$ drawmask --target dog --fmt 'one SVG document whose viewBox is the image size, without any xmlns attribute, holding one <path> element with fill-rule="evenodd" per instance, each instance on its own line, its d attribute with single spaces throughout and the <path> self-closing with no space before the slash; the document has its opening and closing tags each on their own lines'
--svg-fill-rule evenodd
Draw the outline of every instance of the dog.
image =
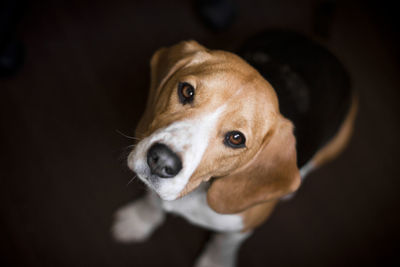
<svg viewBox="0 0 400 267">
<path fill-rule="evenodd" d="M 303 36 L 296 33 L 281 31 L 271 31 L 252 38 L 243 46 L 238 55 L 228 52 L 208 49 L 194 41 L 187 41 L 156 51 L 151 60 L 151 84 L 146 108 L 137 126 L 135 134 L 140 140 L 128 156 L 128 166 L 149 189 L 144 197 L 119 209 L 116 213 L 112 231 L 116 240 L 126 242 L 146 240 L 157 227 L 164 221 L 166 212 L 178 214 L 194 224 L 216 232 L 196 261 L 195 266 L 235 266 L 236 255 L 241 243 L 249 237 L 255 228 L 262 224 L 270 215 L 277 203 L 282 199 L 289 198 L 296 191 L 307 174 L 334 158 L 344 149 L 351 135 L 357 109 L 357 99 L 351 89 L 348 75 L 337 59 L 323 47 Z"/>
</svg>

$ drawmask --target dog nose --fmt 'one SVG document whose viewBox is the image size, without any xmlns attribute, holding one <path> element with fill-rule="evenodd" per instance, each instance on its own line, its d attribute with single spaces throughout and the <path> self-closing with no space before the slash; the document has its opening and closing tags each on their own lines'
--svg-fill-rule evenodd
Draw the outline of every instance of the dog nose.
<svg viewBox="0 0 400 267">
<path fill-rule="evenodd" d="M 177 175 L 182 168 L 182 163 L 180 159 L 177 154 L 172 151 L 169 147 L 163 144 L 157 143 L 152 145 L 148 151 L 147 156 L 147 162 L 150 169 L 151 173 L 156 175 L 162 178 L 171 178 Z"/>
</svg>

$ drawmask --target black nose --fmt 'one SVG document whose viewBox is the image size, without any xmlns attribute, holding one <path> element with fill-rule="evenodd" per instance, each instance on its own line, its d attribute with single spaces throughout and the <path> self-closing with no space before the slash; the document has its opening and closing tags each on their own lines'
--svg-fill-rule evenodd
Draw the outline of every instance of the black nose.
<svg viewBox="0 0 400 267">
<path fill-rule="evenodd" d="M 147 162 L 150 169 L 151 173 L 160 177 L 161 178 L 171 178 L 177 175 L 182 168 L 182 163 L 178 156 L 167 146 L 163 144 L 157 143 L 152 145 L 148 151 L 147 156 Z"/>
</svg>

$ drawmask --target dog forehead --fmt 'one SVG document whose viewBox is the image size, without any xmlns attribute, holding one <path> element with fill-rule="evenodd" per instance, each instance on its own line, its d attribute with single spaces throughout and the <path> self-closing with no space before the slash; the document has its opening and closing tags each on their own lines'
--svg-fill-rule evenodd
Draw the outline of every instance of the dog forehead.
<svg viewBox="0 0 400 267">
<path fill-rule="evenodd" d="M 235 54 L 224 51 L 214 50 L 209 52 L 211 56 L 204 60 L 200 63 L 193 65 L 190 71 L 198 78 L 200 83 L 205 84 L 210 88 L 217 88 L 221 90 L 227 91 L 232 94 L 236 93 L 236 91 L 240 90 L 248 96 L 266 97 L 274 101 L 275 96 L 272 87 L 259 73 L 259 72 L 250 65 L 244 60 Z"/>
<path fill-rule="evenodd" d="M 251 66 L 245 61 L 238 56 L 229 52 L 214 50 L 200 53 L 192 58 L 191 62 L 179 71 L 170 84 L 174 87 L 177 82 L 187 81 L 196 88 L 196 95 L 197 101 L 190 113 L 186 113 L 189 117 L 209 114 L 209 112 L 218 108 L 224 105 L 224 111 L 221 115 L 221 119 L 228 124 L 247 127 L 252 127 L 257 123 L 259 129 L 265 121 L 269 121 L 270 113 L 275 113 L 279 112 L 278 104 L 276 95 L 271 85 Z"/>
<path fill-rule="evenodd" d="M 198 73 L 197 81 L 199 92 L 199 96 L 208 101 L 202 101 L 202 104 L 210 107 L 215 106 L 224 105 L 226 113 L 234 113 L 251 120 L 260 119 L 265 119 L 268 114 L 278 112 L 278 104 L 276 96 L 271 86 L 257 73 L 244 73 L 239 70 L 218 68 L 220 70 L 212 72 Z"/>
</svg>

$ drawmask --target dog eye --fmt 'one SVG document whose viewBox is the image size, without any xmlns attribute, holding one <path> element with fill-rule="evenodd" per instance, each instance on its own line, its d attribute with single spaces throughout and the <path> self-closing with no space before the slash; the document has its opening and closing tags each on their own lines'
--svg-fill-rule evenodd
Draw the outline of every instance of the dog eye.
<svg viewBox="0 0 400 267">
<path fill-rule="evenodd" d="M 194 87 L 191 84 L 184 82 L 183 83 L 179 83 L 178 88 L 178 94 L 180 102 L 184 105 L 188 103 L 192 103 L 194 99 L 195 91 Z"/>
<path fill-rule="evenodd" d="M 240 148 L 245 147 L 245 142 L 246 140 L 244 134 L 238 131 L 230 131 L 225 135 L 224 144 L 230 147 L 235 148 Z"/>
</svg>

